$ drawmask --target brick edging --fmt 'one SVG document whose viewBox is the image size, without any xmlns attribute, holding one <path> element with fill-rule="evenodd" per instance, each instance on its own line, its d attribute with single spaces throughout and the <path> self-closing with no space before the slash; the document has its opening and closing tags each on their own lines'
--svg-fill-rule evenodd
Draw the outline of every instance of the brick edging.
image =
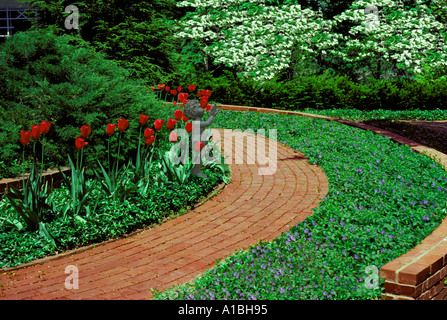
<svg viewBox="0 0 447 320">
<path fill-rule="evenodd" d="M 43 172 L 42 177 L 42 183 L 48 182 L 51 189 L 60 187 L 62 182 L 63 178 L 62 172 L 67 175 L 71 172 L 71 169 L 67 167 L 62 167 L 61 171 L 54 169 L 48 170 Z M 8 178 L 0 180 L 0 197 L 8 191 L 13 187 L 19 189 L 23 188 L 23 177 L 17 177 L 15 178 Z M 29 174 L 25 174 L 25 181 L 27 181 Z"/>
<path fill-rule="evenodd" d="M 427 237 L 419 244 L 408 252 L 381 267 L 380 276 L 385 281 L 384 286 L 383 298 L 389 300 L 447 300 L 447 287 L 444 283 L 447 279 L 447 216 L 440 225 Z M 361 123 L 330 117 L 300 112 L 243 106 L 221 105 L 217 107 L 224 110 L 243 111 L 251 111 L 269 113 L 275 113 L 289 115 L 297 115 L 334 121 L 373 132 L 388 137 L 398 143 L 407 145 L 413 150 L 419 153 L 424 154 L 437 162 L 447 171 L 447 155 L 443 153 L 391 132 L 375 127 Z"/>
</svg>

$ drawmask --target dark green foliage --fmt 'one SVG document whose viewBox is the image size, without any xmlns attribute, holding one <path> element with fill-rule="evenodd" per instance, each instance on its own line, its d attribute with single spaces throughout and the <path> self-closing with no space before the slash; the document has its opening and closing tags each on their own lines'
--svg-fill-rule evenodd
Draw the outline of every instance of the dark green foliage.
<svg viewBox="0 0 447 320">
<path fill-rule="evenodd" d="M 414 110 L 419 109 L 424 110 L 447 109 L 447 84 L 444 77 L 434 80 L 426 80 L 396 79 L 382 80 L 370 79 L 369 84 L 360 84 L 354 81 L 347 76 L 339 75 L 333 75 L 328 71 L 318 75 L 308 75 L 295 78 L 291 80 L 281 80 L 275 79 L 261 84 L 249 79 L 240 79 L 229 71 L 224 71 L 223 76 L 216 78 L 207 76 L 197 81 L 198 85 L 213 90 L 212 100 L 227 104 L 294 110 L 302 110 L 309 108 L 318 110 L 329 109 L 349 109 L 372 110 L 378 109 L 401 110 Z"/>
<path fill-rule="evenodd" d="M 80 128 L 84 123 L 92 126 L 92 133 L 87 140 L 89 144 L 88 160 L 103 160 L 105 151 L 104 142 L 107 136 L 105 130 L 108 123 L 117 123 L 118 118 L 129 119 L 129 129 L 139 127 L 138 121 L 140 113 L 149 115 L 151 122 L 157 118 L 160 105 L 149 88 L 129 78 L 129 72 L 95 52 L 89 46 L 70 36 L 56 36 L 48 31 L 40 30 L 19 33 L 0 46 L 0 82 L 2 86 L 0 98 L 0 117 L 1 121 L 0 134 L 2 145 L 0 152 L 0 161 L 9 165 L 13 160 L 22 158 L 18 154 L 21 150 L 19 140 L 21 130 L 30 130 L 32 124 L 40 124 L 42 120 L 52 121 L 52 126 L 47 136 L 46 157 L 45 163 L 67 164 L 67 154 L 73 154 L 75 137 L 80 135 Z M 137 142 L 128 135 L 136 135 L 137 130 L 130 130 L 130 134 L 124 133 L 122 152 L 122 158 L 126 158 L 130 149 L 135 149 Z M 2 169 L 0 178 L 17 174 L 17 170 Z"/>
<path fill-rule="evenodd" d="M 172 0 L 140 1 L 119 0 L 107 1 L 89 0 L 76 2 L 70 1 L 26 0 L 25 2 L 39 8 L 39 19 L 37 26 L 44 24 L 50 28 L 58 30 L 59 34 L 71 34 L 76 35 L 93 45 L 97 50 L 107 55 L 108 59 L 113 59 L 121 66 L 127 67 L 134 78 L 146 79 L 148 83 L 152 82 L 167 81 L 174 76 L 179 59 L 175 48 L 181 44 L 173 38 L 172 25 L 172 19 L 180 17 L 183 13 L 176 6 L 176 1 Z M 71 14 L 63 12 L 67 5 L 76 5 L 79 12 L 79 29 L 65 29 L 65 19 Z"/>
</svg>

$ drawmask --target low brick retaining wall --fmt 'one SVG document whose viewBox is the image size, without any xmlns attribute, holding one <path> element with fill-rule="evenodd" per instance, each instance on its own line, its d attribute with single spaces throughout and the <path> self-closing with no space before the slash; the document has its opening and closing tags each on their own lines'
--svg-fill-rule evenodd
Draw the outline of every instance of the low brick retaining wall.
<svg viewBox="0 0 447 320">
<path fill-rule="evenodd" d="M 63 179 L 63 175 L 57 170 L 47 170 L 42 175 L 43 184 L 48 181 L 50 188 L 59 188 L 61 185 Z M 15 188 L 22 189 L 23 187 L 23 177 L 16 177 L 18 178 L 4 179 L 0 180 L 0 197 L 9 190 L 11 186 Z M 65 174 L 68 175 L 71 171 L 69 167 L 65 167 L 60 170 Z M 28 178 L 28 175 L 25 175 L 25 182 Z"/>
<path fill-rule="evenodd" d="M 383 298 L 389 300 L 447 300 L 447 286 L 445 282 L 447 279 L 447 216 L 442 223 L 426 238 L 419 244 L 407 253 L 381 267 L 380 276 L 385 282 L 384 287 Z M 324 119 L 337 122 L 367 130 L 386 136 L 399 143 L 408 145 L 415 151 L 426 155 L 441 164 L 447 172 L 447 155 L 406 138 L 379 128 L 356 122 L 324 116 L 308 114 L 299 112 L 242 106 L 221 105 L 217 107 L 224 110 L 245 111 L 249 111 L 295 115 Z"/>
</svg>

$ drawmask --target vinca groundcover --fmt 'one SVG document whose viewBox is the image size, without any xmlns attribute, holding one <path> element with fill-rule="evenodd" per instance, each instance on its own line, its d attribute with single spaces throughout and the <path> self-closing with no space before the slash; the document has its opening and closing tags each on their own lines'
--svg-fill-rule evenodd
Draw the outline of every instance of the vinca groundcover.
<svg viewBox="0 0 447 320">
<path fill-rule="evenodd" d="M 245 130 L 249 128 L 278 129 L 278 141 L 304 153 L 310 163 L 320 166 L 324 170 L 329 182 L 329 192 L 311 216 L 270 242 L 260 242 L 246 250 L 239 250 L 189 283 L 156 294 L 158 299 L 380 299 L 383 285 L 377 274 L 383 265 L 405 253 L 419 243 L 437 227 L 446 215 L 447 174 L 440 165 L 426 156 L 412 151 L 408 146 L 398 144 L 385 137 L 335 122 L 295 116 L 246 112 L 223 111 L 215 123 L 215 127 Z"/>
</svg>

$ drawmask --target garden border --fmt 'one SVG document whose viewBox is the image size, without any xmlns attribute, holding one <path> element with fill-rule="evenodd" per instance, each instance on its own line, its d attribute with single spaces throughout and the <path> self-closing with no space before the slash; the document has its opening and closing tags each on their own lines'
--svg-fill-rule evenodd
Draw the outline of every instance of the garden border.
<svg viewBox="0 0 447 320">
<path fill-rule="evenodd" d="M 63 174 L 68 175 L 71 171 L 71 169 L 67 167 L 62 167 L 61 172 L 55 169 L 51 169 L 43 172 L 42 177 L 42 183 L 48 182 L 51 189 L 60 187 L 63 180 Z M 11 187 L 19 189 L 23 189 L 23 177 L 18 177 L 14 178 L 6 178 L 0 180 L 0 198 L 4 194 L 9 191 Z M 25 180 L 26 182 L 30 174 L 25 174 Z"/>
<path fill-rule="evenodd" d="M 447 300 L 447 265 L 447 216 L 440 225 L 427 237 L 422 242 L 406 253 L 381 267 L 380 276 L 385 282 L 382 298 L 388 300 Z M 391 132 L 372 126 L 357 122 L 319 115 L 309 114 L 301 112 L 244 106 L 238 106 L 222 104 L 217 107 L 223 110 L 242 111 L 250 111 L 268 113 L 275 113 L 289 115 L 297 115 L 334 121 L 385 136 L 398 143 L 407 145 L 413 150 L 419 153 L 424 154 L 440 164 L 447 172 L 447 155 L 443 153 Z"/>
</svg>

